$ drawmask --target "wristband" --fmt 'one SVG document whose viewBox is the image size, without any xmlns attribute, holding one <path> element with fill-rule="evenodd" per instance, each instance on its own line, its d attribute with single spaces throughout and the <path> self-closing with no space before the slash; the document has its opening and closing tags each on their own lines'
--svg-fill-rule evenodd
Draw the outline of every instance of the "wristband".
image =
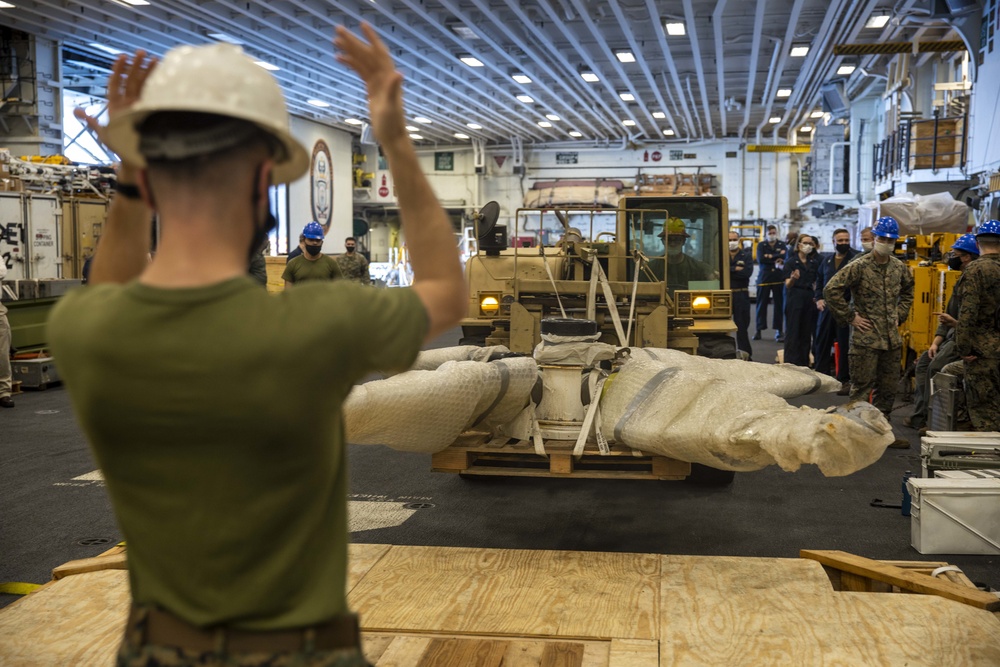
<svg viewBox="0 0 1000 667">
<path fill-rule="evenodd" d="M 113 189 L 124 198 L 132 200 L 141 200 L 141 194 L 137 185 L 123 183 L 116 181 Z"/>
</svg>

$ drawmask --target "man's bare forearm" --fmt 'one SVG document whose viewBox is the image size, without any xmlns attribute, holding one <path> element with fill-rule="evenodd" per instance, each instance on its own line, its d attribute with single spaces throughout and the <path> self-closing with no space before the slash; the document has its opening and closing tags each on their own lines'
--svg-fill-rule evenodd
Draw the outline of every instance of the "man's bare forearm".
<svg viewBox="0 0 1000 667">
<path fill-rule="evenodd" d="M 109 209 L 107 221 L 93 259 L 89 280 L 89 284 L 108 283 L 125 283 L 137 278 L 146 267 L 151 239 L 151 211 L 142 200 L 128 198 L 116 194 Z M 128 184 L 135 184 L 138 177 L 134 170 L 124 167 L 119 174 L 120 182 Z"/>
</svg>

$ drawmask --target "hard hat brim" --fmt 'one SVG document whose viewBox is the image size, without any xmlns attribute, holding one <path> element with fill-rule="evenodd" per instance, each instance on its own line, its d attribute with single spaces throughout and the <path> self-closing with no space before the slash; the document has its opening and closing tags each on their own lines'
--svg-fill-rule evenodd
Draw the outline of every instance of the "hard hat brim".
<svg viewBox="0 0 1000 667">
<path fill-rule="evenodd" d="M 143 108 L 139 106 L 119 114 L 108 123 L 105 135 L 108 146 L 126 163 L 138 168 L 145 168 L 148 164 L 139 149 L 140 137 L 137 127 L 153 113 L 166 112 L 183 112 L 206 113 L 204 106 L 187 108 L 182 103 L 168 108 Z M 304 146 L 288 132 L 273 126 L 264 126 L 252 118 L 242 117 L 227 113 L 227 117 L 244 120 L 253 124 L 279 142 L 283 148 L 285 154 L 283 159 L 276 159 L 272 175 L 272 183 L 277 184 L 291 183 L 305 174 L 309 167 L 310 157 Z"/>
</svg>

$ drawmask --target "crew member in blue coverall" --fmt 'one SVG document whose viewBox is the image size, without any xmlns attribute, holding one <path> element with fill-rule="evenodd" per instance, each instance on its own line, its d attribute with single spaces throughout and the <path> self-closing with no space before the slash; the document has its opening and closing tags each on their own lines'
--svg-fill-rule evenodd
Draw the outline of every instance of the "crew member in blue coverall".
<svg viewBox="0 0 1000 667">
<path fill-rule="evenodd" d="M 815 295 L 816 305 L 819 312 L 813 353 L 816 371 L 829 375 L 833 369 L 833 349 L 835 341 L 839 350 L 836 376 L 842 386 L 837 395 L 848 395 L 850 390 L 848 354 L 850 333 L 850 326 L 840 326 L 830 311 L 826 309 L 823 297 L 823 289 L 831 277 L 859 253 L 850 246 L 850 233 L 845 229 L 841 228 L 834 231 L 832 236 L 835 252 L 822 256 L 818 274 Z"/>
<path fill-rule="evenodd" d="M 783 324 L 784 300 L 782 267 L 775 264 L 784 260 L 786 252 L 786 244 L 778 238 L 776 225 L 768 225 L 766 231 L 766 240 L 757 244 L 756 258 L 759 265 L 756 296 L 756 330 L 752 340 L 761 340 L 761 332 L 767 329 L 767 308 L 772 295 L 774 304 L 771 318 L 776 340 L 782 338 Z"/>
<path fill-rule="evenodd" d="M 729 254 L 730 286 L 733 294 L 732 305 L 733 318 L 737 328 L 737 347 L 752 358 L 752 349 L 748 332 L 750 321 L 750 303 L 748 287 L 754 268 L 753 258 L 750 249 L 742 247 L 738 233 L 734 231 L 729 231 Z"/>
<path fill-rule="evenodd" d="M 786 293 L 785 308 L 786 332 L 784 362 L 808 367 L 813 333 L 816 327 L 817 311 L 815 300 L 815 292 L 820 259 L 815 238 L 807 234 L 800 234 L 797 240 L 797 252 L 790 253 L 784 267 L 784 273 Z"/>
</svg>

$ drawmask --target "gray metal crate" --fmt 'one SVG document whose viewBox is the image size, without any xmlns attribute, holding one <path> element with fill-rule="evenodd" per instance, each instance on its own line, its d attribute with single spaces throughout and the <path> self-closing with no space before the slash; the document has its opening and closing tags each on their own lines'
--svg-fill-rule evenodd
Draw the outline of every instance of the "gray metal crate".
<svg viewBox="0 0 1000 667">
<path fill-rule="evenodd" d="M 929 430 L 942 431 L 954 431 L 956 427 L 956 409 L 959 395 L 963 390 L 963 385 L 961 379 L 953 375 L 942 373 L 936 373 L 932 379 L 932 391 L 929 403 L 929 416 L 928 420 Z"/>
<path fill-rule="evenodd" d="M 43 357 L 36 359 L 11 361 L 13 380 L 21 382 L 22 389 L 45 389 L 51 384 L 61 382 L 52 357 Z"/>
</svg>

